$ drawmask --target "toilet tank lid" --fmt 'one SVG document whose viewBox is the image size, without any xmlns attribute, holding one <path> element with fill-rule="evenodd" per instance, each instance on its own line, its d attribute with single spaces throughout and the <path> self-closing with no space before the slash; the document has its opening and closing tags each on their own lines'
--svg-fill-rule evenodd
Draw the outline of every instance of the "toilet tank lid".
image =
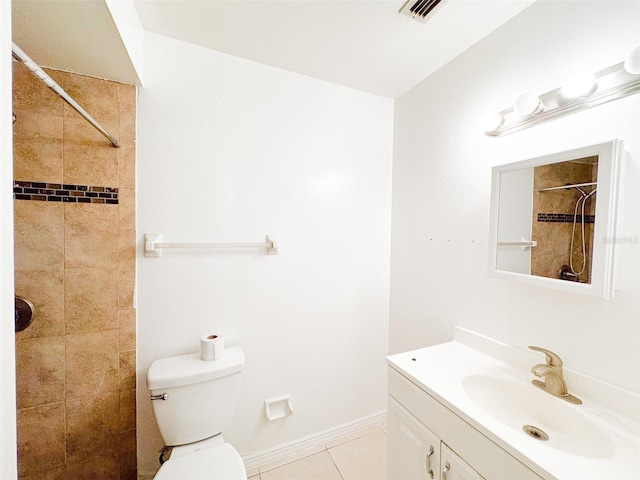
<svg viewBox="0 0 640 480">
<path fill-rule="evenodd" d="M 244 367 L 244 351 L 239 347 L 230 347 L 225 349 L 223 356 L 217 360 L 207 361 L 201 360 L 200 353 L 196 353 L 159 359 L 154 361 L 149 368 L 147 375 L 148 389 L 153 390 L 199 383 L 240 372 Z"/>
</svg>

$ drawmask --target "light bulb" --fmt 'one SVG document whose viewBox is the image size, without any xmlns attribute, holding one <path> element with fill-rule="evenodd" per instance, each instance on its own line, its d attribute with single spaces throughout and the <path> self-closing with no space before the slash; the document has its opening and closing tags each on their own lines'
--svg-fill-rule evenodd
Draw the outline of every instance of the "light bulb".
<svg viewBox="0 0 640 480">
<path fill-rule="evenodd" d="M 640 74 L 640 46 L 633 49 L 626 59 L 624 63 L 624 67 L 627 72 L 631 74 Z"/>
<path fill-rule="evenodd" d="M 485 132 L 489 132 L 497 130 L 502 124 L 504 120 L 503 116 L 497 112 L 487 112 L 480 117 L 479 122 L 480 128 Z"/>
<path fill-rule="evenodd" d="M 594 92 L 597 86 L 594 73 L 587 71 L 578 71 L 568 76 L 562 86 L 562 94 L 568 98 L 576 98 L 589 96 Z"/>
<path fill-rule="evenodd" d="M 514 111 L 517 115 L 522 117 L 527 116 L 533 115 L 540 112 L 544 109 L 544 104 L 537 95 L 528 92 L 523 94 L 517 98 L 514 104 Z"/>
</svg>

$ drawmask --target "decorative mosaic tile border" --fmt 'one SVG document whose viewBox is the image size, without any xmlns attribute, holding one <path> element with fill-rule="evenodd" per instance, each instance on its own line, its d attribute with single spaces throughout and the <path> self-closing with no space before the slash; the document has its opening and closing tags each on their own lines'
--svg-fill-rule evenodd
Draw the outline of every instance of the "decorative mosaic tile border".
<svg viewBox="0 0 640 480">
<path fill-rule="evenodd" d="M 568 223 L 574 223 L 574 214 L 564 214 L 542 213 L 538 213 L 537 222 Z M 595 223 L 595 215 L 585 215 L 585 223 Z M 577 215 L 577 219 L 580 223 L 581 219 L 581 215 Z"/>
<path fill-rule="evenodd" d="M 118 188 L 113 187 L 93 186 L 66 184 L 59 184 L 38 182 L 20 181 L 14 181 L 14 199 L 19 200 L 30 200 L 75 203 L 118 204 Z"/>
</svg>

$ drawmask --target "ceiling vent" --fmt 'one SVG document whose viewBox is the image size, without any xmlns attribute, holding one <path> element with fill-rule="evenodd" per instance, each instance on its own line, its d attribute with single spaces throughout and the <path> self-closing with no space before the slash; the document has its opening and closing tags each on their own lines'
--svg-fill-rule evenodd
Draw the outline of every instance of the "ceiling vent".
<svg viewBox="0 0 640 480">
<path fill-rule="evenodd" d="M 398 12 L 403 14 L 408 15 L 421 22 L 426 23 L 428 19 L 427 16 L 431 14 L 445 3 L 448 0 L 408 0 L 401 8 Z"/>
</svg>

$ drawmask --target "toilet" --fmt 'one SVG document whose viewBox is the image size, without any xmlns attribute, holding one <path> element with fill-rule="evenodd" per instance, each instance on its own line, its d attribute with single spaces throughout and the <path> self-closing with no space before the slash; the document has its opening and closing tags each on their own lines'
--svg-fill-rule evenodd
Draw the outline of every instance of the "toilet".
<svg viewBox="0 0 640 480">
<path fill-rule="evenodd" d="M 232 446 L 224 441 L 222 433 L 231 423 L 239 396 L 241 371 L 244 367 L 244 351 L 238 347 L 228 347 L 221 358 L 213 361 L 203 361 L 198 353 L 159 359 L 153 362 L 147 373 L 147 380 L 155 416 L 161 434 L 166 445 L 171 448 L 171 457 L 163 463 L 153 480 L 246 480 L 246 470 L 242 458 Z"/>
</svg>

